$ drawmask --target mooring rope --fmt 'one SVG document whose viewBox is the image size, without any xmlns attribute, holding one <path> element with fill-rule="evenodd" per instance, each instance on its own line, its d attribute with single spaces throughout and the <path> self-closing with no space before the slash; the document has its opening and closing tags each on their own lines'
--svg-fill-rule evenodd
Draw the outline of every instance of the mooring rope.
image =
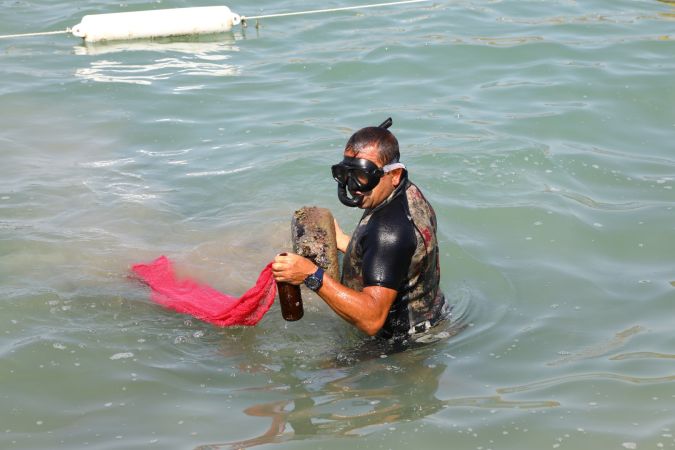
<svg viewBox="0 0 675 450">
<path fill-rule="evenodd" d="M 273 14 L 260 15 L 256 16 L 241 16 L 242 23 L 244 23 L 248 20 L 254 20 L 270 18 L 294 16 L 344 11 L 379 7 L 418 3 L 432 1 L 430 0 L 404 0 L 400 1 L 362 5 L 346 7 L 341 7 L 325 9 L 311 10 Z M 26 33 L 6 35 L 0 35 L 0 39 L 5 39 L 27 37 L 53 35 L 70 33 L 72 30 L 68 28 L 64 30 L 43 32 Z"/>
<path fill-rule="evenodd" d="M 72 29 L 68 28 L 66 30 L 54 31 L 45 32 L 27 33 L 7 35 L 0 35 L 0 39 L 11 38 L 29 37 L 36 36 L 54 35 L 59 34 L 63 34 L 70 33 Z"/>
<path fill-rule="evenodd" d="M 402 1 L 382 3 L 344 7 L 332 8 L 328 9 L 310 10 L 304 11 L 283 13 L 254 16 L 242 16 L 242 20 L 254 20 L 258 19 L 282 17 L 312 14 L 334 12 L 369 8 L 398 5 L 416 3 L 432 1 L 430 0 L 405 0 Z"/>
</svg>

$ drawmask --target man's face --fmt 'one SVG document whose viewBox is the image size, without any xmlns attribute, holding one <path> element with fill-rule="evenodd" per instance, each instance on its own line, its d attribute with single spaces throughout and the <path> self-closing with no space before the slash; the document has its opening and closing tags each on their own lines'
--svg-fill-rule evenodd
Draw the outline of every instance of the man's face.
<svg viewBox="0 0 675 450">
<path fill-rule="evenodd" d="M 378 184 L 374 189 L 366 193 L 356 192 L 363 195 L 363 201 L 359 207 L 363 209 L 370 209 L 377 206 L 389 197 L 389 195 L 393 192 L 400 182 L 402 169 L 396 169 L 383 175 Z M 379 156 L 377 150 L 373 145 L 357 153 L 345 150 L 344 157 L 354 157 L 369 160 L 381 168 L 385 165 L 379 160 Z"/>
</svg>

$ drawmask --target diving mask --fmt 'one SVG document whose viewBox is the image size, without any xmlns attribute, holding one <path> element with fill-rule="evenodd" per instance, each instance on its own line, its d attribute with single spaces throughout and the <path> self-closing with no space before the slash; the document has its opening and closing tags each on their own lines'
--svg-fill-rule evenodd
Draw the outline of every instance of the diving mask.
<svg viewBox="0 0 675 450">
<path fill-rule="evenodd" d="M 384 174 L 396 169 L 405 167 L 402 163 L 398 162 L 391 163 L 381 168 L 371 161 L 364 158 L 344 157 L 343 161 L 331 167 L 332 174 L 338 185 L 338 196 L 341 202 L 347 206 L 355 207 L 360 205 L 363 200 L 363 194 L 372 191 L 379 183 Z M 347 188 L 349 191 L 350 197 L 347 193 Z"/>
</svg>

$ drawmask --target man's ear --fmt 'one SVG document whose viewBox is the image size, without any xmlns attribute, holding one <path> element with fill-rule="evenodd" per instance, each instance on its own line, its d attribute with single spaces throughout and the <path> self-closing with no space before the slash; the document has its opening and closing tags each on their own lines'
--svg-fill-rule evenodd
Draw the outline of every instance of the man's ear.
<svg viewBox="0 0 675 450">
<path fill-rule="evenodd" d="M 397 188 L 401 181 L 403 172 L 404 169 L 400 168 L 399 168 L 392 170 L 392 182 L 395 187 Z"/>
</svg>

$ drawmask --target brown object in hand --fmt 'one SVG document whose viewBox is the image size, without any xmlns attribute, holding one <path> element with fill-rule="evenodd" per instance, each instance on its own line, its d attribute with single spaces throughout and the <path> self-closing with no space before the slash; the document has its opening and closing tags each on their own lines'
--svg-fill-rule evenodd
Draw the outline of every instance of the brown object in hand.
<svg viewBox="0 0 675 450">
<path fill-rule="evenodd" d="M 286 321 L 296 321 L 302 318 L 304 312 L 300 289 L 300 286 L 282 282 L 277 282 L 277 287 L 280 301 L 282 316 Z"/>
<path fill-rule="evenodd" d="M 284 282 L 277 282 L 277 288 L 280 301 L 282 316 L 286 321 L 298 321 L 304 314 L 300 286 Z M 281 253 L 280 256 L 285 256 L 287 253 Z"/>
</svg>

